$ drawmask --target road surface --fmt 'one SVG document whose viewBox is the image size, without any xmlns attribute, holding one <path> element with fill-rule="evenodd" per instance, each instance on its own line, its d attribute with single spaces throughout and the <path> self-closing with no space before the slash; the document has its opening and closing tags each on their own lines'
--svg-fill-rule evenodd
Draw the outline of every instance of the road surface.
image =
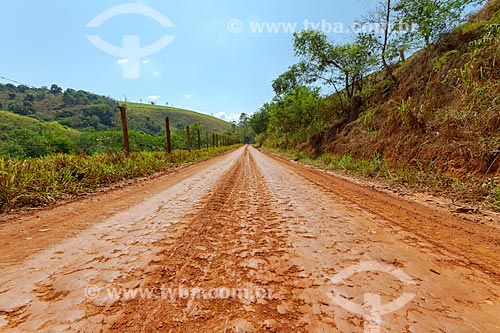
<svg viewBox="0 0 500 333">
<path fill-rule="evenodd" d="M 500 231 L 496 222 L 475 223 L 428 204 L 422 204 L 262 152 L 250 147 L 243 147 L 214 159 L 179 169 L 162 176 L 139 181 L 51 208 L 3 218 L 0 228 L 0 331 L 12 332 L 325 332 L 500 332 Z"/>
</svg>

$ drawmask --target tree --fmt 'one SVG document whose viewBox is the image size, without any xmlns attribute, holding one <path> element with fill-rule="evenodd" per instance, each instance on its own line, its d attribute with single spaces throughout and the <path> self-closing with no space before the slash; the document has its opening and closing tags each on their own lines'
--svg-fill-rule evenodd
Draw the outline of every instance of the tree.
<svg viewBox="0 0 500 333">
<path fill-rule="evenodd" d="M 61 94 L 63 90 L 62 89 L 62 88 L 55 84 L 52 84 L 50 88 L 50 92 L 55 95 L 60 94 Z"/>
<path fill-rule="evenodd" d="M 24 85 L 18 85 L 16 89 L 18 93 L 25 93 L 29 88 L 28 86 Z"/>
<path fill-rule="evenodd" d="M 30 93 L 26 94 L 26 95 L 24 99 L 24 101 L 33 102 L 35 101 L 35 96 L 33 94 Z"/>
<path fill-rule="evenodd" d="M 250 116 L 243 112 L 240 116 L 238 125 L 237 125 L 241 130 L 242 132 L 241 137 L 242 135 L 242 140 L 244 144 L 249 144 L 253 142 L 254 142 L 255 136 L 250 124 Z"/>
<path fill-rule="evenodd" d="M 312 88 L 303 86 L 292 90 L 282 97 L 275 97 L 275 100 L 268 106 L 269 112 L 269 121 L 268 128 L 279 136 L 284 136 L 284 144 L 287 145 L 291 142 L 304 141 L 307 136 L 307 130 L 315 118 L 315 113 L 321 100 L 319 92 L 319 88 Z"/>
<path fill-rule="evenodd" d="M 265 103 L 258 111 L 250 117 L 249 121 L 250 125 L 255 133 L 259 135 L 266 132 L 267 131 L 270 118 L 270 105 L 269 103 Z"/>
<path fill-rule="evenodd" d="M 296 64 L 289 67 L 289 69 L 273 81 L 272 86 L 274 91 L 277 96 L 281 96 L 298 87 L 301 83 L 301 79 L 303 64 Z"/>
<path fill-rule="evenodd" d="M 16 86 L 10 83 L 7 83 L 5 86 L 8 91 L 12 91 L 15 92 L 17 90 Z"/>
<path fill-rule="evenodd" d="M 354 42 L 341 45 L 335 45 L 329 42 L 325 34 L 317 31 L 303 31 L 294 35 L 294 46 L 295 54 L 301 58 L 301 62 L 290 68 L 288 72 L 281 75 L 273 84 L 274 91 L 282 93 L 301 85 L 303 81 L 310 84 L 319 81 L 332 86 L 339 98 L 342 110 L 347 110 L 342 96 L 344 92 L 350 102 L 356 91 L 361 92 L 364 77 L 372 71 L 376 62 L 374 55 L 375 42 L 365 34 L 358 35 Z"/>
<path fill-rule="evenodd" d="M 394 6 L 398 4 L 399 0 L 378 0 L 375 8 L 364 18 L 362 23 L 358 23 L 359 26 L 372 27 L 366 36 L 371 39 L 371 43 L 377 47 L 382 65 L 385 71 L 392 81 L 397 82 L 397 78 L 395 77 L 393 67 L 393 62 L 402 51 L 404 56 L 404 51 L 406 47 L 404 40 L 400 38 L 401 27 L 402 27 L 396 16 Z"/>
<path fill-rule="evenodd" d="M 339 52 L 328 40 L 325 33 L 313 30 L 305 30 L 294 34 L 294 49 L 295 55 L 299 57 L 301 61 L 297 66 L 306 83 L 312 83 L 319 81 L 332 85 L 337 94 L 340 92 L 339 83 L 336 77 L 338 72 L 342 69 Z"/>
<path fill-rule="evenodd" d="M 31 103 L 29 102 L 23 102 L 25 103 L 17 102 L 13 102 L 8 105 L 8 109 L 9 111 L 17 114 L 26 116 L 31 114 L 33 111 L 33 106 L 28 104 L 29 105 L 24 105 L 27 103 Z"/>
<path fill-rule="evenodd" d="M 87 123 L 92 126 L 96 129 L 101 129 L 102 126 L 99 126 L 99 124 L 103 125 L 106 127 L 112 127 L 115 114 L 110 106 L 106 104 L 95 104 L 85 109 L 83 113 Z"/>
<path fill-rule="evenodd" d="M 69 88 L 65 90 L 63 94 L 63 101 L 66 106 L 73 106 L 77 104 L 76 91 L 73 89 Z"/>
<path fill-rule="evenodd" d="M 411 41 L 414 47 L 427 46 L 437 41 L 440 35 L 450 30 L 462 22 L 465 16 L 466 8 L 471 5 L 475 5 L 486 2 L 482 0 L 428 0 L 424 1 L 404 0 L 400 0 L 394 8 L 406 27 L 411 25 L 414 29 L 407 31 L 407 39 Z"/>
</svg>

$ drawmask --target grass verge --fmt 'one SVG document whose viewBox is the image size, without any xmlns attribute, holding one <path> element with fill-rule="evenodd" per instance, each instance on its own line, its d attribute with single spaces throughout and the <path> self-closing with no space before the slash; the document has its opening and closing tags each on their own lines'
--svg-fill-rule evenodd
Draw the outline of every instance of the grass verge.
<svg viewBox="0 0 500 333">
<path fill-rule="evenodd" d="M 203 160 L 235 148 L 237 146 L 230 146 L 190 152 L 184 151 L 175 151 L 170 155 L 160 152 L 149 152 L 131 153 L 128 157 L 125 153 L 115 154 L 105 154 L 89 156 L 85 155 L 53 155 L 41 158 L 19 159 L 0 158 L 0 212 L 8 212 L 13 209 L 38 207 L 50 205 L 67 198 L 94 191 L 100 187 L 107 186 L 129 179 L 147 176 L 179 166 Z"/>
<path fill-rule="evenodd" d="M 401 168 L 393 168 L 388 161 L 383 160 L 379 154 L 370 159 L 357 158 L 349 154 L 339 155 L 326 153 L 314 158 L 306 152 L 295 150 L 287 150 L 269 147 L 264 147 L 263 149 L 295 160 L 305 164 L 311 165 L 323 169 L 341 171 L 351 175 L 376 179 L 393 186 L 403 186 L 418 191 L 425 192 L 446 197 L 452 200 L 464 203 L 482 204 L 489 209 L 500 211 L 500 177 L 480 179 L 472 175 L 465 176 L 461 178 L 439 171 L 433 165 Z"/>
</svg>

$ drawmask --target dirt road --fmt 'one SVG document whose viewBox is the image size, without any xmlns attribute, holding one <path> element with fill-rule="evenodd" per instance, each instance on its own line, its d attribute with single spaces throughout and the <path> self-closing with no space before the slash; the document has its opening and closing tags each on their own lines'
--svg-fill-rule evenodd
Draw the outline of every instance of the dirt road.
<svg viewBox="0 0 500 333">
<path fill-rule="evenodd" d="M 325 173 L 245 147 L 220 157 L 123 188 L 94 195 L 50 209 L 4 219 L 0 226 L 0 331 L 13 332 L 156 332 L 500 332 L 500 229 L 493 223 L 474 223 L 437 209 L 353 183 Z"/>
</svg>

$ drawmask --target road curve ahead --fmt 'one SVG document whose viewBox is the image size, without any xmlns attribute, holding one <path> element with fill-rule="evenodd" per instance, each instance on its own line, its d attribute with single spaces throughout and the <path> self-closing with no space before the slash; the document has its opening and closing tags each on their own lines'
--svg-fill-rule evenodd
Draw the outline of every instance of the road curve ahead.
<svg viewBox="0 0 500 333">
<path fill-rule="evenodd" d="M 494 226 L 475 224 L 442 211 L 375 190 L 257 150 L 246 146 L 222 156 L 151 179 L 48 209 L 19 216 L 0 222 L 0 332 L 15 332 L 319 332 L 500 332 L 500 230 Z"/>
</svg>

